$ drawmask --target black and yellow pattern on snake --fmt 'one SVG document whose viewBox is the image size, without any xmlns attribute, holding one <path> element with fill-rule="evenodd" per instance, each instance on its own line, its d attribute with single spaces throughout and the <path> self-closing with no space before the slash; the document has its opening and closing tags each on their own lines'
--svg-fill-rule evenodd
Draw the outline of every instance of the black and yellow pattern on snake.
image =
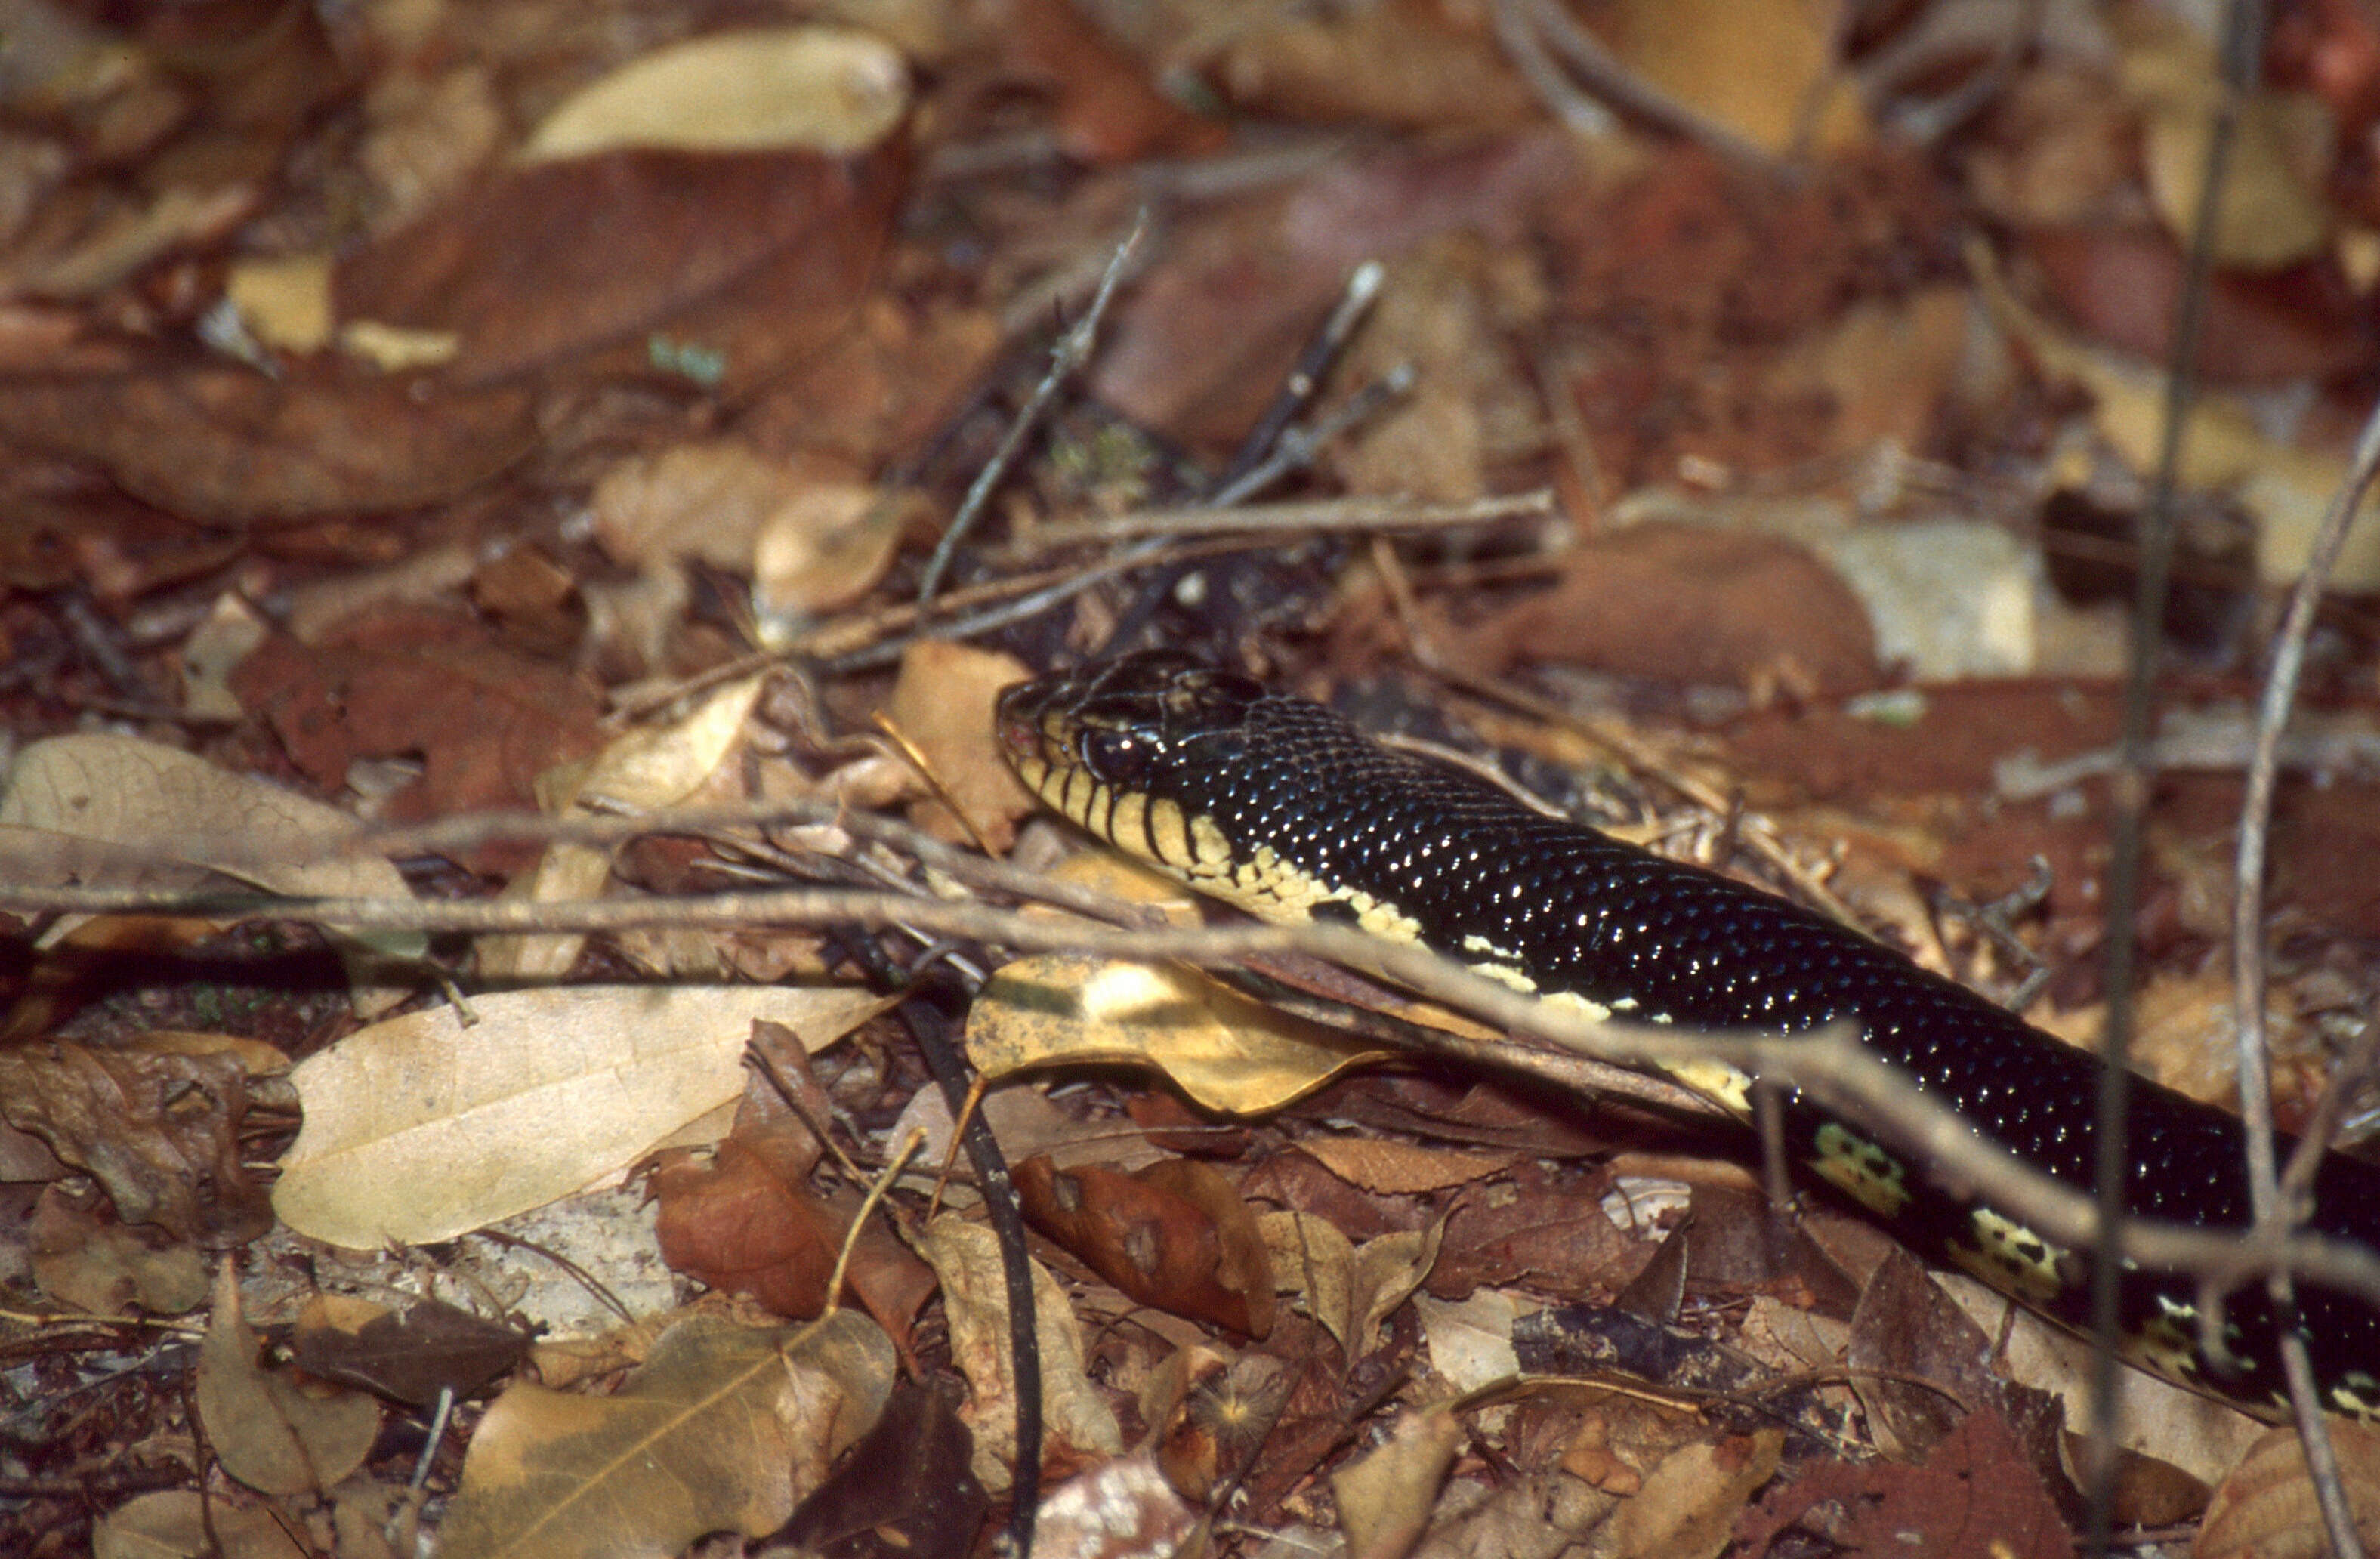
<svg viewBox="0 0 2380 1559">
<path fill-rule="evenodd" d="M 1776 896 L 1530 810 L 1486 782 L 1381 748 L 1328 709 L 1174 655 L 1145 653 L 1010 688 L 998 706 L 1002 751 L 1030 789 L 1078 825 L 1196 887 L 1270 920 L 1340 920 L 1389 938 L 1422 944 L 1519 989 L 1587 1012 L 1704 1029 L 1801 1033 L 1842 1017 L 1857 1021 L 1867 1047 L 2028 1163 L 2087 1192 L 2093 1181 L 2098 1061 L 1890 949 Z M 1784 1110 L 1788 1142 L 1808 1169 L 1852 1195 L 1921 1253 L 1962 1269 L 2068 1327 L 2088 1329 L 2088 1263 L 2006 1215 L 1949 1194 L 1851 1125 L 1791 1096 Z M 2250 1222 L 2241 1129 L 2235 1117 L 2142 1079 L 2132 1087 L 2129 1206 L 2134 1215 L 2221 1230 Z M 2233 1292 L 2224 1312 L 2236 1369 L 2227 1372 L 2200 1355 L 2193 1282 L 2128 1269 L 2121 1288 L 2126 1357 L 2141 1367 L 2269 1419 L 2287 1413 L 2273 1315 L 2261 1284 Z M 2380 1316 L 2355 1297 L 2300 1283 L 2302 1321 L 2326 1407 L 2380 1421 Z M 2331 1152 L 2316 1176 L 2311 1228 L 2380 1247 L 2380 1168 Z M 1748 1117 L 1747 1078 L 1730 1066 L 1706 1062 L 1674 1074 L 1740 1117 Z"/>
</svg>

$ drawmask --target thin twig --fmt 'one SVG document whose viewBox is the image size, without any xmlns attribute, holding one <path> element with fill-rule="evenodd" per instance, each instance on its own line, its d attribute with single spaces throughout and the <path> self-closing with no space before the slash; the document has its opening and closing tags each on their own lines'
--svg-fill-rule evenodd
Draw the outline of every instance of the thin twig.
<svg viewBox="0 0 2380 1559">
<path fill-rule="evenodd" d="M 795 889 L 698 896 L 529 902 L 290 897 L 265 894 L 190 895 L 140 889 L 31 888 L 0 883 L 0 909 L 90 913 L 136 912 L 285 919 L 356 927 L 480 932 L 606 932 L 648 925 L 750 927 L 759 924 L 897 925 L 1030 951 L 1079 951 L 1118 957 L 1227 966 L 1253 954 L 1301 953 L 1378 974 L 1514 1032 L 1617 1064 L 1642 1066 L 1717 1055 L 1779 1079 L 1888 1134 L 1922 1160 L 2059 1244 L 2078 1248 L 2108 1248 L 2094 1201 L 1975 1135 L 1972 1123 L 1861 1048 L 1847 1027 L 1780 1038 L 1700 1033 L 1664 1027 L 1594 1022 L 1506 989 L 1423 947 L 1391 944 L 1350 927 L 1236 922 L 1200 927 L 1141 928 L 1056 920 L 969 903 L 883 892 Z M 2113 1254 L 2228 1285 L 2285 1269 L 2380 1307 L 2380 1255 L 2356 1242 L 2296 1232 L 2283 1236 L 2126 1219 Z"/>
<path fill-rule="evenodd" d="M 1087 360 L 1096 343 L 1099 328 L 1148 225 L 1145 208 L 1117 248 L 1082 319 L 1062 337 L 1052 351 L 1050 367 L 1012 423 L 995 453 L 979 472 L 930 556 L 920 581 L 917 598 L 921 605 L 932 600 L 955 552 L 974 526 L 1027 437 L 1037 427 L 1059 391 Z"/>
<path fill-rule="evenodd" d="M 2271 667 L 2259 702 L 2255 735 L 2238 833 L 2232 945 L 2239 1090 L 2246 1132 L 2251 1201 L 2260 1232 L 2288 1225 L 2296 1198 L 2284 1198 L 2277 1174 L 2265 1017 L 2267 985 L 2265 890 L 2269 831 L 2277 782 L 2280 740 L 2295 700 L 2314 614 L 2348 533 L 2380 466 L 2380 404 L 2375 404 L 2358 440 L 2352 464 L 2315 536 L 2306 566 L 2295 583 L 2277 637 Z M 2284 1367 L 2302 1446 L 2333 1553 L 2339 1559 L 2362 1559 L 2363 1553 L 2313 1383 L 2302 1337 L 2290 1326 L 2282 1332 Z M 2337 1116 L 2303 1139 L 2290 1166 L 2292 1181 L 2308 1182 Z M 2294 1291 L 2285 1273 L 2267 1280 L 2284 1317 L 2295 1309 Z"/>
<path fill-rule="evenodd" d="M 2098 1210 L 2104 1224 L 2119 1229 L 2130 1171 L 2128 1103 L 2131 1080 L 2126 1059 L 2131 1036 L 2145 816 L 2151 789 L 2152 700 L 2169 585 L 2173 524 L 2180 457 L 2198 383 L 2198 349 L 2211 271 L 2214 233 L 2240 100 L 2256 49 L 2247 31 L 2254 0 L 2232 0 L 2227 10 L 2227 79 L 2209 128 L 2197 211 L 2168 356 L 2157 469 L 2142 526 L 2140 564 L 2131 607 L 2120 740 L 2122 761 L 2113 778 L 2104 960 L 2107 1009 L 2100 1054 L 2107 1064 L 2099 1078 L 2095 1173 Z M 2120 1271 L 2105 1256 L 2092 1266 L 2091 1326 L 2098 1346 L 2094 1364 L 2086 1552 L 2105 1553 L 2112 1532 L 2118 1422 L 2116 1343 L 2120 1334 Z"/>
<path fill-rule="evenodd" d="M 1289 533 L 1438 530 L 1546 515 L 1554 509 L 1552 491 L 1540 489 L 1524 493 L 1442 505 L 1360 497 L 1219 507 L 1205 505 L 1140 510 L 1102 520 L 1042 527 L 1015 540 L 1011 549 L 1037 553 L 1068 545 L 1115 542 L 1154 536 L 1180 537 L 1235 534 L 1245 538 Z"/>
</svg>

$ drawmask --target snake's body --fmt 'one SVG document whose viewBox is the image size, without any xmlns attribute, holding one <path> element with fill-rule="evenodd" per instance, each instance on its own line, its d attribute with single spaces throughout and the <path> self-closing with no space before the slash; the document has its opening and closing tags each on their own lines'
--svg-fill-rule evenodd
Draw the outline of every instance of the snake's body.
<svg viewBox="0 0 2380 1559">
<path fill-rule="evenodd" d="M 1699 1029 L 1801 1033 L 1842 1018 L 1857 1024 L 1867 1048 L 2024 1161 L 2070 1186 L 2092 1187 L 2100 1063 L 1881 944 L 1776 896 L 1533 810 L 1486 782 L 1384 749 L 1323 707 L 1172 656 L 1136 656 L 1013 688 L 1000 702 L 1003 749 L 1022 778 L 1055 810 L 1128 853 L 1269 920 L 1342 920 L 1388 938 L 1427 945 L 1519 990 L 1587 1012 Z M 1914 1248 L 1968 1272 L 2070 1328 L 2088 1328 L 2088 1263 L 2011 1216 L 1951 1192 L 1861 1129 L 1789 1091 L 1782 1113 L 1790 1152 L 1862 1202 Z M 2231 1294 L 2224 1312 L 2230 1369 L 2201 1354 L 2194 1284 L 2169 1274 L 2127 1269 L 2120 1281 L 2124 1355 L 2137 1365 L 2269 1419 L 2287 1410 L 2272 1309 L 2259 1284 Z M 2251 1221 L 2240 1126 L 2235 1117 L 2142 1079 L 2131 1085 L 2128 1201 L 2131 1214 L 2214 1229 L 2242 1229 Z M 2302 1321 L 2326 1407 L 2380 1422 L 2380 1316 L 2353 1297 L 2300 1284 Z M 2380 1169 L 2333 1152 L 2315 1177 L 2311 1228 L 2380 1247 Z M 1729 1065 L 1708 1062 L 1670 1070 L 1732 1114 L 1749 1118 L 1748 1078 Z"/>
</svg>

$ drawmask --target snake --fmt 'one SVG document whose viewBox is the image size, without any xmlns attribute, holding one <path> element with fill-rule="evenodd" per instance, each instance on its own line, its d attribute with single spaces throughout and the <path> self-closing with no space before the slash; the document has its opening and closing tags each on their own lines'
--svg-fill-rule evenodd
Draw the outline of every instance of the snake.
<svg viewBox="0 0 2380 1559">
<path fill-rule="evenodd" d="M 2102 1061 L 1855 929 L 1759 888 L 1531 808 L 1487 779 L 1379 744 L 1332 709 L 1184 655 L 1161 650 L 1128 655 L 1012 685 L 997 699 L 996 733 L 1002 757 L 1038 800 L 1103 842 L 1267 922 L 1342 922 L 1387 940 L 1427 947 L 1504 985 L 1592 1018 L 1792 1036 L 1849 1023 L 1862 1047 L 2021 1162 L 2088 1193 L 2094 1186 Z M 2072 1332 L 2090 1334 L 2092 1260 L 1940 1175 L 1797 1089 L 1778 1089 L 1788 1158 L 1845 1194 L 1917 1253 L 1970 1275 Z M 2122 1261 L 2118 1271 L 2119 1355 L 2140 1369 L 2272 1421 L 2289 1415 L 2276 1306 L 2263 1284 L 2245 1285 L 2223 1304 L 2218 1351 L 2208 1354 L 2197 1281 Z M 2131 1080 L 2124 1203 L 2127 1216 L 2237 1233 L 2252 1224 L 2244 1129 L 2237 1116 L 2139 1077 Z M 2297 1315 L 2324 1407 L 2347 1418 L 2380 1423 L 2380 1314 L 2354 1295 L 2300 1280 Z M 2304 1228 L 2380 1248 L 2380 1168 L 2334 1151 L 2320 1160 Z M 1754 1078 L 1729 1061 L 1667 1062 L 1668 1075 L 1747 1126 L 1755 1120 Z"/>
</svg>

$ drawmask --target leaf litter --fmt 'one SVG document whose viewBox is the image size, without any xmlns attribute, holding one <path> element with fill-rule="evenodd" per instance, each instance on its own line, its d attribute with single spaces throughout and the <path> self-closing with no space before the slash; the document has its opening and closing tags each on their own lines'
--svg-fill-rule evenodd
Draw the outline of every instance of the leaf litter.
<svg viewBox="0 0 2380 1559">
<path fill-rule="evenodd" d="M 1828 893 L 1939 968 L 2007 989 L 2026 971 L 1946 898 L 1972 906 L 2052 862 L 2049 896 L 2026 928 L 2061 1030 L 2093 1029 L 2120 624 L 2215 97 L 2213 40 L 2163 10 L 2036 6 L 1394 5 L 1242 18 L 1058 1 L 878 8 L 846 30 L 720 26 L 693 7 L 34 8 L 0 169 L 0 677 L 11 881 L 517 903 L 643 900 L 806 880 L 951 900 L 985 890 L 921 847 L 854 830 L 884 810 L 1058 883 L 1117 883 L 1016 790 L 989 739 L 997 686 L 1112 636 L 1163 639 L 1444 739 L 1451 713 L 1582 815 L 1721 866 Z M 1004 1286 L 949 1102 L 868 958 L 917 944 L 838 926 L 370 937 L 460 983 L 361 968 L 258 1013 L 220 965 L 285 930 L 12 920 L 0 1147 L 18 1215 L 0 1273 L 59 1313 L 11 1369 L 42 1409 L 26 1468 L 103 1467 L 109 1484 L 33 1499 L 101 1552 L 389 1551 L 410 1458 L 342 1466 L 365 1418 L 510 1385 L 443 1445 L 426 1512 L 446 1548 L 672 1553 L 734 1528 L 759 1553 L 898 1531 L 914 1553 L 978 1550 L 1017 1472 Z M 1742 1169 L 1621 1107 L 1589 1110 L 1389 1051 L 1203 973 L 936 944 L 987 984 L 968 1005 L 967 1055 L 993 1086 L 979 1103 L 1051 1242 L 1035 1246 L 1050 1475 L 1039 1552 L 1093 1551 L 1111 1516 L 1162 1553 L 1228 1507 L 1254 1551 L 1336 1528 L 1362 1553 L 1614 1544 L 1646 1554 L 1807 1540 L 2057 1552 L 2071 1507 L 2047 1408 L 1979 1367 L 1997 1302 L 1894 1262 L 1872 1231 L 1817 1213 L 1773 1249 Z M 2293 11 L 2275 34 L 2216 220 L 2180 569 L 2188 612 L 2168 620 L 2181 715 L 2253 676 L 2258 591 L 2301 566 L 2343 465 L 2370 326 L 2379 39 L 2350 6 Z M 1366 379 L 1415 386 L 1339 431 L 1298 481 L 1377 504 L 1544 486 L 1553 517 L 1454 535 L 1250 542 L 990 625 L 969 617 L 1114 554 L 1032 540 L 1147 505 L 1179 507 L 1224 468 L 1339 297 L 1348 272 L 1383 262 L 1370 319 L 1339 355 L 1331 412 Z M 2343 731 L 2284 788 L 2273 1014 L 2283 1125 L 2299 1124 L 2368 1001 L 2371 624 L 2337 597 L 2315 692 Z M 2240 742 L 2177 723 L 2156 794 L 2143 1062 L 2224 1098 L 2229 980 L 2216 955 Z M 2209 1552 L 2266 1552 L 2311 1525 L 2294 1464 L 2195 1399 L 2129 1407 L 2142 1520 L 2183 1521 L 2218 1487 Z M 1815 1371 L 1816 1417 L 1745 1431 L 1685 1384 L 1573 1382 L 1470 1408 L 1577 1306 L 1606 1333 L 1708 1334 L 1786 1373 Z M 1157 215 L 1078 395 L 998 493 L 941 604 L 920 609 L 925 554 L 1041 371 L 1039 331 L 1077 318 L 1087 282 L 1145 201 Z M 541 1201 L 594 1287 L 642 1298 L 606 1334 L 551 1338 L 519 1357 L 546 1300 L 475 1230 Z M 832 798 L 843 813 L 600 842 L 538 832 L 674 809 Z M 134 1351 L 128 1328 L 198 1306 L 214 1252 L 240 1266 L 192 1358 Z M 1560 721 L 1391 689 L 1421 665 L 1502 680 Z M 2018 1317 L 2006 1373 L 2070 1395 L 2084 1376 L 2070 1343 Z M 197 1504 L 172 1389 L 190 1370 L 225 1474 Z M 449 847 L 379 850 L 367 825 L 529 819 Z M 915 1127 L 926 1145 L 875 1211 L 870 1185 Z M 643 1169 L 642 1211 L 573 1194 Z M 666 1445 L 648 1479 L 604 1477 L 620 1446 Z M 704 1396 L 682 1444 L 647 1415 Z M 578 1223 L 620 1235 L 599 1257 L 565 1236 Z"/>
</svg>

